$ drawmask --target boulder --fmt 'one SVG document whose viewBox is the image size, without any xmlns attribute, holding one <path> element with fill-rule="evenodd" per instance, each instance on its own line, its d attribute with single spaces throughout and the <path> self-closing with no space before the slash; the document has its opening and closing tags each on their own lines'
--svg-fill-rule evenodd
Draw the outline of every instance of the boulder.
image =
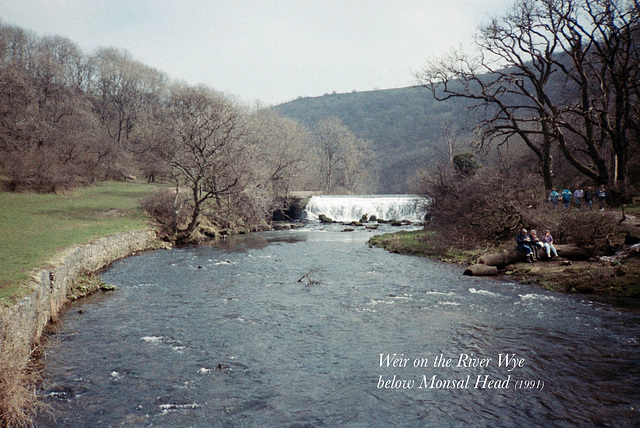
<svg viewBox="0 0 640 428">
<path fill-rule="evenodd" d="M 320 222 L 329 224 L 335 222 L 324 214 L 320 214 L 318 217 Z"/>
</svg>

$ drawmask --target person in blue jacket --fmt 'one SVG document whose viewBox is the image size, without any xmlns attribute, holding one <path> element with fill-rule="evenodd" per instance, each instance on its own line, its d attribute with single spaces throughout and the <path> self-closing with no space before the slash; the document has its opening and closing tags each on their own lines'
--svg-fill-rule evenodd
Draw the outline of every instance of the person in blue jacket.
<svg viewBox="0 0 640 428">
<path fill-rule="evenodd" d="M 572 196 L 572 192 L 570 191 L 568 186 L 566 186 L 564 190 L 561 193 L 561 195 L 563 203 L 564 208 L 566 209 L 569 207 Z"/>
<path fill-rule="evenodd" d="M 554 187 L 549 194 L 548 199 L 551 202 L 553 209 L 557 209 L 559 198 L 560 200 L 560 194 L 557 192 L 555 187 Z"/>
<path fill-rule="evenodd" d="M 527 258 L 527 262 L 531 263 L 535 261 L 535 260 L 532 248 L 530 247 L 531 241 L 528 234 L 526 229 L 522 229 L 516 236 L 516 249 L 521 252 L 525 254 Z"/>
</svg>

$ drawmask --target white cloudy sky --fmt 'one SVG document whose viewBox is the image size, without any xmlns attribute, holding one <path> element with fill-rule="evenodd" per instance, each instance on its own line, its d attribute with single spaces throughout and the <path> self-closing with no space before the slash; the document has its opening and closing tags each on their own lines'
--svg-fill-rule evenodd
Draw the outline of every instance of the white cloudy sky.
<svg viewBox="0 0 640 428">
<path fill-rule="evenodd" d="M 422 67 L 428 60 L 454 47 L 470 45 L 475 27 L 508 9 L 513 0 L 0 0 L 0 18 L 4 24 L 16 25 L 42 36 L 56 34 L 68 37 L 90 54 L 96 47 L 109 46 L 127 49 L 135 59 L 189 83 L 203 83 L 248 102 L 260 100 L 268 104 L 276 104 L 304 96 L 318 96 L 326 93 L 359 91 L 409 86 L 415 83 L 412 73 Z"/>
</svg>

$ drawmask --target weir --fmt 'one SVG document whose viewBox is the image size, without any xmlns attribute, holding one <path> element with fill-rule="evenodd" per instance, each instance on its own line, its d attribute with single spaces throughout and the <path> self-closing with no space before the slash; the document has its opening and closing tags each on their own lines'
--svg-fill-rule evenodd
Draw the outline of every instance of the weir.
<svg viewBox="0 0 640 428">
<path fill-rule="evenodd" d="M 319 215 L 323 214 L 332 219 L 339 222 L 347 222 L 360 220 L 364 214 L 370 217 L 375 215 L 378 219 L 387 220 L 395 219 L 400 221 L 405 220 L 413 222 L 423 222 L 426 211 L 426 204 L 424 199 L 418 196 L 402 194 L 403 195 L 334 195 L 312 196 L 307 203 L 304 214 L 306 219 L 311 221 L 318 220 Z"/>
</svg>

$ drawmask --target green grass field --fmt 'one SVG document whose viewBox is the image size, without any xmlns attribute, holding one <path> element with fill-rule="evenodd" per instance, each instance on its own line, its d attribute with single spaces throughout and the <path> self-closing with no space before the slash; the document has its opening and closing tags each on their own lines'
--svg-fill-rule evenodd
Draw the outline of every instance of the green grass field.
<svg viewBox="0 0 640 428">
<path fill-rule="evenodd" d="M 0 304 L 12 304 L 30 291 L 25 285 L 30 273 L 54 258 L 58 252 L 66 248 L 89 242 L 97 238 L 120 232 L 142 229 L 148 227 L 149 219 L 140 207 L 140 199 L 156 189 L 156 186 L 142 183 L 122 183 L 108 182 L 93 187 L 78 189 L 67 195 L 44 194 L 0 193 Z"/>
</svg>

